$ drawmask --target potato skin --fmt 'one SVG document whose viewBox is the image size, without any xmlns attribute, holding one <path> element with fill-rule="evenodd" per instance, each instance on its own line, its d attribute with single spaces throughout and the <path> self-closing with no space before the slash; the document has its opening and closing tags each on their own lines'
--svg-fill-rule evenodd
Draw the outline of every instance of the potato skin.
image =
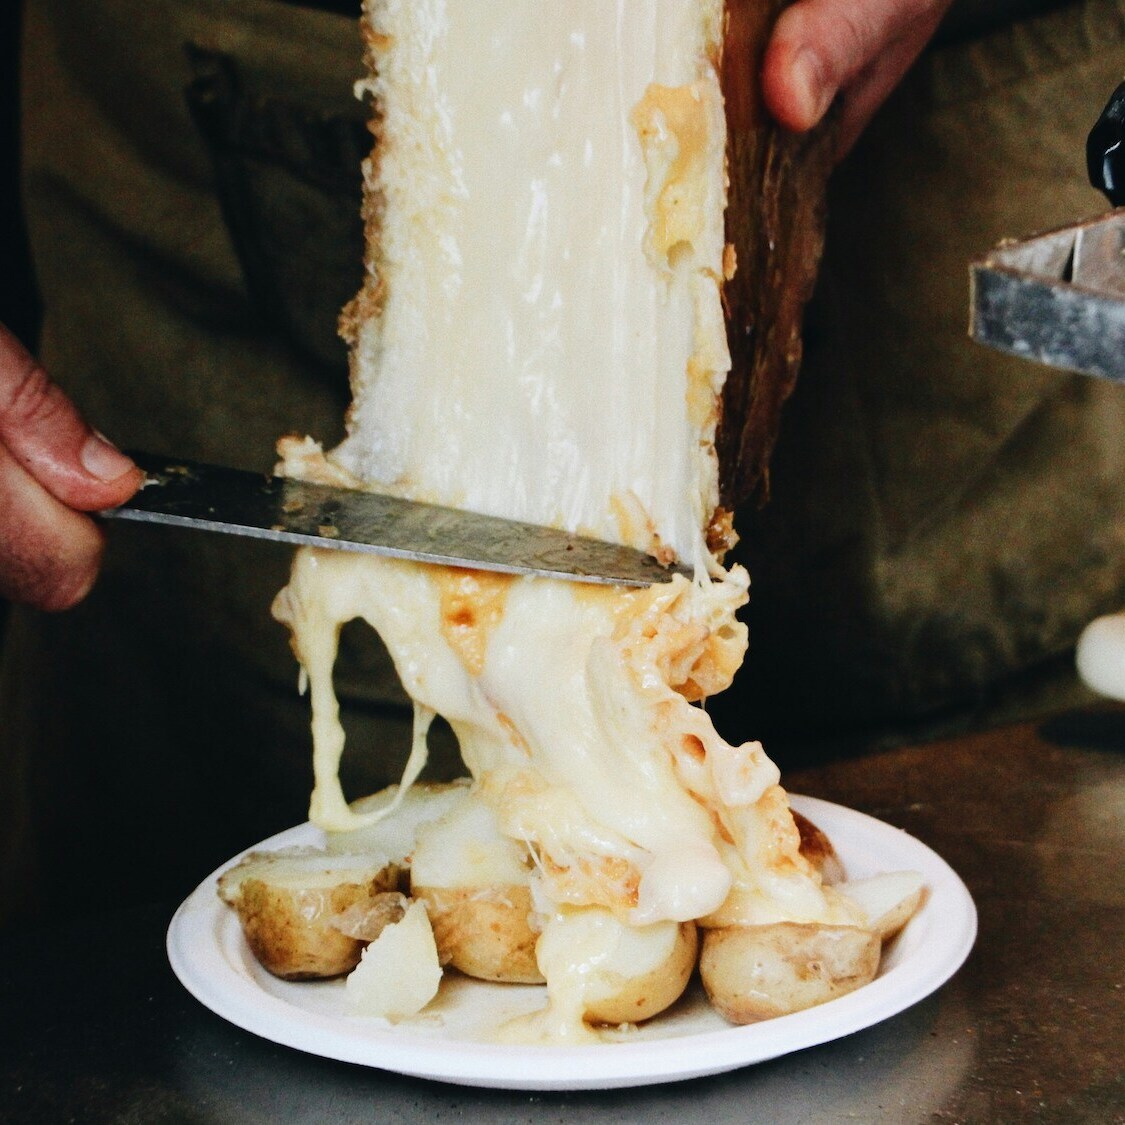
<svg viewBox="0 0 1125 1125">
<path fill-rule="evenodd" d="M 535 958 L 536 933 L 529 926 L 532 903 L 529 887 L 514 884 L 489 888 L 412 886 L 412 896 L 426 905 L 441 961 L 474 978 L 495 982 L 538 984 L 545 982 Z"/>
<path fill-rule="evenodd" d="M 723 927 L 705 932 L 700 960 L 701 978 L 712 1005 L 729 1021 L 742 1025 L 806 1009 L 841 996 L 872 981 L 879 967 L 881 944 L 877 933 L 856 927 L 784 922 L 764 925 Z"/>
<path fill-rule="evenodd" d="M 680 923 L 676 942 L 668 959 L 654 970 L 639 977 L 623 980 L 621 989 L 613 996 L 586 1003 L 585 1021 L 596 1024 L 617 1025 L 644 1021 L 667 1009 L 682 995 L 695 968 L 699 946 L 697 928 L 693 922 Z"/>
<path fill-rule="evenodd" d="M 359 961 L 366 942 L 347 936 L 332 925 L 332 920 L 350 907 L 368 903 L 374 895 L 388 889 L 377 880 L 360 883 L 343 883 L 331 888 L 293 889 L 278 887 L 258 879 L 248 878 L 242 882 L 240 893 L 231 904 L 237 912 L 247 942 L 258 961 L 273 975 L 291 981 L 329 978 L 350 972 Z"/>
<path fill-rule="evenodd" d="M 845 877 L 843 865 L 828 836 L 816 825 L 796 810 L 791 808 L 791 813 L 800 837 L 799 853 L 816 869 L 825 884 L 833 884 L 843 881 Z"/>
</svg>

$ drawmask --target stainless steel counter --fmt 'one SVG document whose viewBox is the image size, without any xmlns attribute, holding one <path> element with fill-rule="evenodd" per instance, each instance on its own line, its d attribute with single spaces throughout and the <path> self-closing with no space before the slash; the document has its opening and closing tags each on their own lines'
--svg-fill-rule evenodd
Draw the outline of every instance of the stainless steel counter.
<svg viewBox="0 0 1125 1125">
<path fill-rule="evenodd" d="M 981 913 L 978 943 L 965 967 L 939 993 L 897 1017 L 846 1039 L 716 1078 L 608 1093 L 530 1095 L 444 1086 L 315 1058 L 265 1042 L 224 1023 L 184 993 L 166 965 L 162 937 L 175 903 L 161 903 L 41 931 L 7 935 L 0 943 L 0 1120 L 16 1122 L 319 1122 L 449 1120 L 503 1122 L 610 1121 L 807 1122 L 1125 1122 L 1125 709 L 1098 708 L 1068 714 L 1034 726 L 1007 728 L 807 769 L 787 777 L 789 788 L 843 803 L 905 828 L 942 854 L 966 880 Z"/>
</svg>

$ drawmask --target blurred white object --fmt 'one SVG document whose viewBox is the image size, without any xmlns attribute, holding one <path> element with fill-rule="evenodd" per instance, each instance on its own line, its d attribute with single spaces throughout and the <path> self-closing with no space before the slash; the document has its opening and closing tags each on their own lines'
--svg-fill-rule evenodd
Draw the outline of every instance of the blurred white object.
<svg viewBox="0 0 1125 1125">
<path fill-rule="evenodd" d="M 1110 698 L 1125 701 L 1125 612 L 1097 618 L 1086 627 L 1077 643 L 1076 662 L 1079 675 L 1091 689 Z"/>
</svg>

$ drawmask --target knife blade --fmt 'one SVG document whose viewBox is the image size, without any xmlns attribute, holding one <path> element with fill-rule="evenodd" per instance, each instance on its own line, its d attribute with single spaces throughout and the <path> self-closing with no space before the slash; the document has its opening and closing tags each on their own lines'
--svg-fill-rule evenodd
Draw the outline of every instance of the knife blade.
<svg viewBox="0 0 1125 1125">
<path fill-rule="evenodd" d="M 105 518 L 147 522 L 325 548 L 342 549 L 444 565 L 603 584 L 646 586 L 670 580 L 674 573 L 692 574 L 686 567 L 667 568 L 639 550 L 536 525 L 364 491 L 264 475 L 243 470 L 131 451 L 130 455 L 147 478 L 141 489 L 124 505 L 98 513 Z"/>
</svg>

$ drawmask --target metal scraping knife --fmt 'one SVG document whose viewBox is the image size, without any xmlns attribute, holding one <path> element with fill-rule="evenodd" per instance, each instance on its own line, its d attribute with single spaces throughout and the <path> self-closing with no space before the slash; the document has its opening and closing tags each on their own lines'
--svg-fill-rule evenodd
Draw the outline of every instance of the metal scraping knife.
<svg viewBox="0 0 1125 1125">
<path fill-rule="evenodd" d="M 644 552 L 550 528 L 369 492 L 276 477 L 180 459 L 130 452 L 147 481 L 125 505 L 99 513 L 104 517 L 171 525 L 303 545 L 363 552 L 436 564 L 604 584 L 646 586 L 670 580 L 675 572 L 691 576 L 688 568 L 666 568 Z"/>
</svg>

